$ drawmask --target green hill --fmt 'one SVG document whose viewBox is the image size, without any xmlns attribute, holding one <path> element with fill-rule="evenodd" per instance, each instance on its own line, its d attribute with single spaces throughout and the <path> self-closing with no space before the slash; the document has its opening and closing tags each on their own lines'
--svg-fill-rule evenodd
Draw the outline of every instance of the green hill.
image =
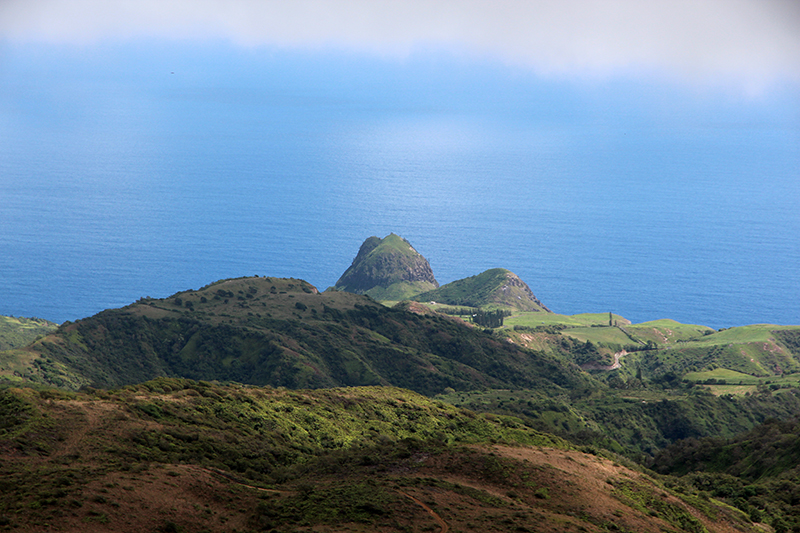
<svg viewBox="0 0 800 533">
<path fill-rule="evenodd" d="M 223 280 L 161 299 L 146 298 L 61 327 L 41 321 L 0 317 L 0 340 L 14 338 L 0 354 L 0 451 L 4 474 L 0 484 L 0 527 L 43 531 L 56 522 L 60 531 L 449 531 L 755 531 L 800 529 L 798 423 L 792 419 L 800 410 L 800 326 L 754 325 L 720 330 L 663 319 L 636 324 L 610 312 L 567 316 L 551 313 L 515 274 L 499 268 L 428 291 L 389 308 L 374 299 L 401 299 L 436 286 L 428 262 L 395 234 L 367 239 L 337 289 L 322 293 L 304 280 L 256 277 Z M 506 324 L 490 331 L 440 313 L 476 310 L 502 310 Z M 665 475 L 658 480 L 619 465 L 632 459 Z M 766 522 L 755 530 L 749 519 Z"/>
<path fill-rule="evenodd" d="M 334 286 L 335 289 L 359 294 L 366 294 L 377 300 L 404 300 L 415 294 L 437 288 L 438 284 L 431 269 L 429 262 L 404 239 L 393 233 L 383 239 L 373 236 L 365 240 L 351 265 L 343 274 Z"/>
<path fill-rule="evenodd" d="M 367 385 L 394 385 L 431 395 L 450 387 L 457 390 L 510 387 L 552 390 L 583 386 L 592 378 L 556 357 L 526 350 L 466 324 L 435 314 L 424 315 L 386 307 L 365 296 L 336 291 L 319 292 L 303 280 L 254 277 L 220 281 L 197 290 L 184 291 L 165 299 L 142 299 L 124 308 L 109 310 L 79 321 L 62 325 L 57 331 L 26 348 L 0 353 L 0 377 L 10 382 L 33 382 L 75 389 L 82 386 L 107 387 L 136 383 L 163 376 L 301 388 Z"/>
<path fill-rule="evenodd" d="M 527 284 L 522 281 L 517 275 L 505 269 L 495 268 L 474 276 L 452 282 L 436 289 L 416 295 L 412 299 L 422 302 L 433 302 L 456 306 L 461 306 L 492 309 L 506 309 L 533 312 L 551 312 L 548 308 L 537 299 Z"/>
</svg>

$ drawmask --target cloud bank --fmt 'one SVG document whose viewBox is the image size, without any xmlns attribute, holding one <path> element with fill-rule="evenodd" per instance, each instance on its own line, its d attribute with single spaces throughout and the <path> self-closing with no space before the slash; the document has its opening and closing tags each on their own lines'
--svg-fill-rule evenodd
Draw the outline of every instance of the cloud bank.
<svg viewBox="0 0 800 533">
<path fill-rule="evenodd" d="M 273 46 L 317 49 L 330 47 L 357 52 L 402 57 L 430 47 L 441 47 L 531 68 L 541 74 L 570 75 L 611 75 L 621 72 L 647 71 L 666 74 L 692 82 L 733 82 L 753 89 L 784 81 L 800 84 L 800 1 L 787 0 L 405 0 L 5 0 L 0 3 L 0 38 L 8 41 L 92 44 L 103 41 L 148 37 L 175 39 L 226 39 L 244 46 Z"/>
</svg>

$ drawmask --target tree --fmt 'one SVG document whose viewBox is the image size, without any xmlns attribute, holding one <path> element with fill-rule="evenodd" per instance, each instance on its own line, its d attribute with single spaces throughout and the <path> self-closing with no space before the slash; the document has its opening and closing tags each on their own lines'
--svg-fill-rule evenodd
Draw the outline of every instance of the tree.
<svg viewBox="0 0 800 533">
<path fill-rule="evenodd" d="M 474 323 L 487 328 L 497 328 L 503 326 L 504 318 L 506 316 L 510 316 L 510 311 L 509 311 L 499 309 L 494 311 L 488 311 L 478 310 L 472 317 Z"/>
</svg>

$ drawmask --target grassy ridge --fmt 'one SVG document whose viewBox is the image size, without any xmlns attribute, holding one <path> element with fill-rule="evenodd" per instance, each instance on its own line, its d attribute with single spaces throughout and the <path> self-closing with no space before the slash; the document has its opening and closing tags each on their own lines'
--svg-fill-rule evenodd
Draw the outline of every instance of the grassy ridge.
<svg viewBox="0 0 800 533">
<path fill-rule="evenodd" d="M 310 285 L 299 280 L 252 277 L 222 281 L 194 291 L 185 291 L 164 299 L 145 299 L 121 309 L 105 311 L 89 318 L 62 326 L 57 332 L 26 349 L 36 364 L 28 370 L 31 380 L 74 389 L 86 385 L 105 387 L 140 382 L 160 376 L 174 376 L 296 388 L 374 385 L 395 385 L 432 395 L 449 387 L 457 390 L 513 386 L 560 390 L 592 379 L 554 356 L 527 351 L 483 331 L 435 314 L 421 315 L 400 309 L 389 309 L 364 296 L 335 291 L 319 293 Z M 3 357 L 14 360 L 14 354 L 6 352 Z"/>
</svg>

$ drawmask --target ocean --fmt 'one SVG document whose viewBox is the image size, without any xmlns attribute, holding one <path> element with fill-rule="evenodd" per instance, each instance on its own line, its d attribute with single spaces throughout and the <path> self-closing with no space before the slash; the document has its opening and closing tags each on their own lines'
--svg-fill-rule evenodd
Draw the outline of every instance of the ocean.
<svg viewBox="0 0 800 533">
<path fill-rule="evenodd" d="M 636 322 L 666 318 L 718 328 L 757 323 L 800 324 L 800 97 L 788 90 L 769 97 L 725 95 L 713 91 L 667 87 L 659 80 L 601 80 L 593 84 L 537 76 L 489 61 L 475 63 L 442 54 L 398 60 L 278 50 L 241 50 L 216 42 L 201 48 L 163 44 L 107 46 L 101 53 L 36 45 L 0 45 L 0 313 L 64 322 L 128 304 L 143 296 L 163 297 L 225 278 L 254 275 L 303 278 L 323 290 L 336 282 L 367 237 L 399 233 L 428 259 L 441 285 L 498 266 L 516 272 L 552 311 L 565 314 L 612 311 Z"/>
</svg>

